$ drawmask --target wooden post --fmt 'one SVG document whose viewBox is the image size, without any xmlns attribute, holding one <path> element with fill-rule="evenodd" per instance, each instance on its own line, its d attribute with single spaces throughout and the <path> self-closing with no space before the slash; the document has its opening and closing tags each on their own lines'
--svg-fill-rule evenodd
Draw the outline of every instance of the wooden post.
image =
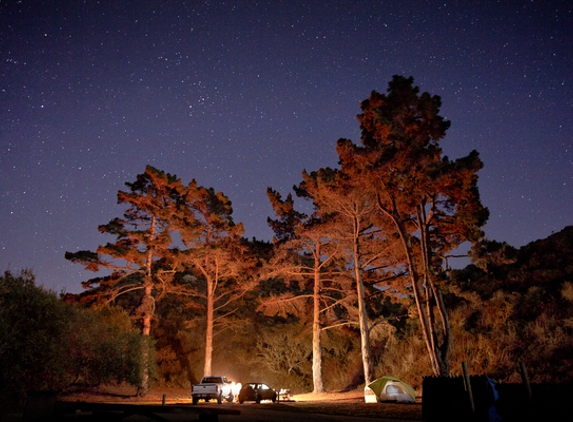
<svg viewBox="0 0 573 422">
<path fill-rule="evenodd" d="M 525 385 L 528 397 L 528 400 L 531 400 L 532 396 L 532 392 L 528 377 L 527 371 L 524 363 L 520 361 L 519 366 L 520 364 L 520 369 L 522 381 Z"/>
<path fill-rule="evenodd" d="M 462 362 L 462 366 L 466 388 L 470 400 L 471 410 L 472 414 L 475 413 L 475 405 L 472 391 L 469 373 L 468 369 L 467 362 Z"/>
<path fill-rule="evenodd" d="M 163 394 L 162 397 L 162 406 L 165 406 L 166 398 L 166 394 Z"/>
</svg>

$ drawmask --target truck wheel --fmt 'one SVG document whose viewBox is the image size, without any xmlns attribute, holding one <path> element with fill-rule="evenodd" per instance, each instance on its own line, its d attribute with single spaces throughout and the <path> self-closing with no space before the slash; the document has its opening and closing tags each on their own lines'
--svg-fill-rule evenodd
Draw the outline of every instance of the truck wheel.
<svg viewBox="0 0 573 422">
<path fill-rule="evenodd" d="M 217 396 L 217 402 L 218 404 L 222 404 L 222 394 L 219 394 L 218 398 Z"/>
<path fill-rule="evenodd" d="M 231 403 L 233 402 L 235 398 L 233 394 L 230 394 L 226 399 L 226 401 Z"/>
<path fill-rule="evenodd" d="M 192 400 L 193 405 L 196 405 L 198 403 L 198 399 L 197 397 L 193 397 Z"/>
</svg>

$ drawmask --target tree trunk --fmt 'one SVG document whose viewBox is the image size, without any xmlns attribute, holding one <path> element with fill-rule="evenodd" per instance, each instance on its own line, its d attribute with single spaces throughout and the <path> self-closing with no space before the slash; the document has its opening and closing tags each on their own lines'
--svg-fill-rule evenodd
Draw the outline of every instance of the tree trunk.
<svg viewBox="0 0 573 422">
<path fill-rule="evenodd" d="M 359 229 L 359 225 L 356 220 L 354 231 L 354 238 L 353 253 L 355 276 L 359 314 L 359 323 L 361 343 L 361 350 L 365 382 L 368 383 L 373 381 L 374 371 L 371 353 L 369 332 L 367 311 L 365 301 L 365 291 L 362 279 L 360 265 L 360 251 L 358 243 Z"/>
<path fill-rule="evenodd" d="M 313 356 L 312 364 L 314 393 L 319 393 L 324 392 L 323 376 L 322 369 L 321 323 L 320 320 L 320 293 L 321 289 L 320 282 L 320 262 L 315 258 L 314 271 L 314 286 L 313 299 L 314 303 L 313 312 L 313 338 L 312 342 Z M 320 255 L 317 249 L 317 256 L 321 256 Z"/>
<path fill-rule="evenodd" d="M 143 339 L 142 362 L 142 373 L 141 384 L 138 390 L 138 396 L 144 396 L 148 393 L 149 387 L 149 371 L 151 362 L 150 361 L 150 343 L 151 321 L 153 313 L 153 308 L 154 300 L 152 294 L 152 286 L 148 282 L 145 287 L 141 305 L 142 311 L 142 335 Z"/>
<path fill-rule="evenodd" d="M 383 207 L 379 208 L 391 218 L 399 232 L 402 243 L 405 249 L 412 287 L 413 292 L 424 339 L 428 352 L 433 373 L 437 376 L 441 376 L 439 358 L 433 345 L 434 343 L 433 338 L 434 334 L 427 311 L 423 293 L 422 292 L 412 244 L 410 237 L 402 220 L 396 212 L 391 213 Z"/>
<path fill-rule="evenodd" d="M 444 337 L 441 346 L 439 347 L 441 360 L 440 365 L 440 371 L 442 376 L 449 376 L 450 372 L 450 365 L 449 358 L 450 360 L 451 340 L 451 328 L 447 311 L 443 298 L 441 290 L 438 288 L 436 288 L 436 297 L 438 305 L 438 309 L 440 313 L 442 320 L 444 333 Z"/>
<path fill-rule="evenodd" d="M 214 306 L 214 285 L 213 281 L 209 278 L 207 278 L 207 304 L 206 327 L 205 350 L 205 356 L 203 376 L 208 376 L 212 375 L 212 364 L 213 342 Z"/>
<path fill-rule="evenodd" d="M 424 274 L 424 282 L 426 293 L 426 307 L 430 325 L 429 325 L 431 336 L 430 340 L 433 353 L 435 357 L 437 373 L 436 375 L 443 376 L 449 376 L 450 330 L 450 326 L 447 312 L 440 289 L 434 283 L 434 274 L 432 260 L 432 252 L 430 247 L 429 220 L 426 213 L 425 204 L 422 203 L 417 206 L 417 217 L 420 236 L 420 242 L 422 262 Z M 435 315 L 435 306 L 438 311 L 438 316 L 441 322 L 441 327 L 442 335 L 440 344 L 440 339 L 438 335 L 440 330 L 437 326 Z"/>
<path fill-rule="evenodd" d="M 373 381 L 373 368 L 370 345 L 369 332 L 367 316 L 367 312 L 365 304 L 365 296 L 364 287 L 360 273 L 360 269 L 356 266 L 355 271 L 358 298 L 359 318 L 359 323 L 361 343 L 361 349 L 365 382 L 369 383 Z"/>
<path fill-rule="evenodd" d="M 143 367 L 142 374 L 141 385 L 138 391 L 138 396 L 145 396 L 149 389 L 149 381 L 150 357 L 149 351 L 150 345 L 151 321 L 155 309 L 152 291 L 153 286 L 152 281 L 152 276 L 153 248 L 149 247 L 147 251 L 144 293 L 140 307 L 142 316 L 142 330 L 143 342 L 142 363 Z M 154 242 L 156 231 L 156 217 L 153 215 L 151 222 L 149 241 Z"/>
</svg>

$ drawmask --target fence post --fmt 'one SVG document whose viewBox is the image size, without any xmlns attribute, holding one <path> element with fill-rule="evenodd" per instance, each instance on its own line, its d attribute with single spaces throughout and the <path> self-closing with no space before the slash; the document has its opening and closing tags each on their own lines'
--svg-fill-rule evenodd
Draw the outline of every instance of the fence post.
<svg viewBox="0 0 573 422">
<path fill-rule="evenodd" d="M 522 381 L 525 385 L 529 401 L 532 397 L 532 392 L 526 368 L 524 363 L 520 361 L 519 366 L 520 364 L 520 369 Z"/>
<path fill-rule="evenodd" d="M 472 414 L 475 413 L 475 405 L 472 391 L 469 373 L 468 369 L 467 362 L 462 362 L 462 366 L 466 388 L 467 391 L 469 396 Z"/>
</svg>

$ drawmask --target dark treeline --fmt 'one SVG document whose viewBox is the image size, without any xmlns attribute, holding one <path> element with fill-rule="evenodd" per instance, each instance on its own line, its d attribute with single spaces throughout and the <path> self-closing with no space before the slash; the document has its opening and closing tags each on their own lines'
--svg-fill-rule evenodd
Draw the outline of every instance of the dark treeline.
<svg viewBox="0 0 573 422">
<path fill-rule="evenodd" d="M 465 360 L 473 373 L 487 374 L 501 381 L 517 381 L 520 360 L 528 366 L 533 381 L 571 381 L 572 374 L 573 229 L 568 229 L 519 249 L 486 240 L 481 230 L 489 214 L 480 201 L 476 178 L 482 164 L 476 151 L 454 161 L 443 155 L 439 144 L 450 124 L 439 115 L 441 98 L 420 92 L 411 78 L 393 77 L 386 94 L 373 93 L 362 104 L 358 118 L 363 135 L 359 146 L 343 138 L 335 144 L 340 158 L 339 169 L 324 168 L 302 174 L 302 182 L 293 188 L 298 200 L 311 202 L 312 214 L 297 211 L 292 193 L 285 196 L 269 187 L 267 194 L 276 214 L 267 220 L 276 235 L 272 243 L 245 239 L 243 225 L 233 221 L 231 201 L 224 194 L 199 185 L 194 179 L 187 185 L 173 175 L 149 166 L 118 195 L 118 202 L 125 205 L 124 215 L 98 227 L 111 240 L 94 251 L 66 252 L 66 258 L 98 274 L 84 283 L 85 293 L 59 298 L 34 286 L 31 273 L 15 276 L 7 272 L 1 281 L 0 337 L 1 389 L 5 394 L 17 378 L 22 380 L 18 391 L 34 388 L 60 389 L 109 382 L 130 382 L 144 395 L 151 382 L 169 386 L 187 386 L 208 374 L 221 374 L 238 381 L 260 380 L 296 391 L 331 391 L 352 388 L 383 375 L 395 375 L 419 389 L 424 375 L 458 375 Z M 458 246 L 470 242 L 472 264 L 462 270 L 451 270 L 447 263 Z M 45 325 L 50 334 L 31 329 L 19 315 L 31 314 Z M 117 334 L 118 354 L 97 349 L 107 341 L 113 343 L 111 332 Z M 68 369 L 59 370 L 61 356 L 72 356 Z M 33 345 L 37 334 L 43 340 L 42 352 Z M 78 330 L 79 320 L 91 322 Z"/>
</svg>

